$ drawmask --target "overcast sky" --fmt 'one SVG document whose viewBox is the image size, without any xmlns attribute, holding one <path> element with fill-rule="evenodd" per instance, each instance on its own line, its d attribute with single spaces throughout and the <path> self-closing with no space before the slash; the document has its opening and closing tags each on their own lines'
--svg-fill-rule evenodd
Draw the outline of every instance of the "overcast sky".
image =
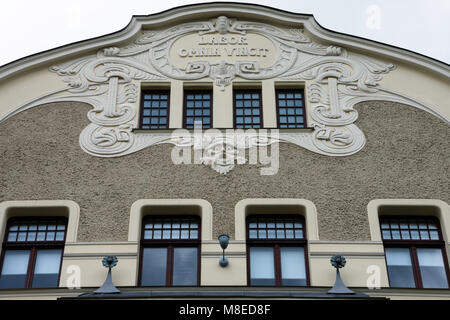
<svg viewBox="0 0 450 320">
<path fill-rule="evenodd" d="M 25 56 L 66 44 L 110 33 L 121 29 L 127 25 L 133 14 L 140 15 L 156 13 L 174 7 L 191 3 L 208 2 L 211 1 L 127 0 L 83 0 L 71 1 L 43 0 L 35 1 L 14 0 L 2 2 L 0 14 L 0 35 L 2 46 L 0 53 L 0 66 Z M 332 30 L 367 38 L 409 49 L 445 62 L 450 64 L 450 0 L 298 0 L 288 0 L 268 1 L 260 0 L 258 1 L 240 1 L 261 4 L 299 13 L 311 13 L 322 26 Z"/>
</svg>

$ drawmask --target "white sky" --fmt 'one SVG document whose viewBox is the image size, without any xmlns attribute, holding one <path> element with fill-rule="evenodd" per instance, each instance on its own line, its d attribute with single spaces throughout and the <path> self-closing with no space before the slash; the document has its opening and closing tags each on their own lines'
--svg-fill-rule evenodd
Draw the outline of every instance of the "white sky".
<svg viewBox="0 0 450 320">
<path fill-rule="evenodd" d="M 0 37 L 2 45 L 0 52 L 0 66 L 25 56 L 70 43 L 118 31 L 127 25 L 133 15 L 143 15 L 155 13 L 181 5 L 211 1 L 129 0 L 84 0 L 70 1 L 43 0 L 35 1 L 14 0 L 10 1 L 2 1 L 0 13 Z M 312 13 L 322 26 L 332 30 L 367 38 L 415 51 L 450 64 L 450 0 L 314 0 L 285 0 L 269 1 L 242 1 L 243 2 L 256 3 L 298 13 Z M 379 11 L 379 20 L 375 18 Z"/>
</svg>

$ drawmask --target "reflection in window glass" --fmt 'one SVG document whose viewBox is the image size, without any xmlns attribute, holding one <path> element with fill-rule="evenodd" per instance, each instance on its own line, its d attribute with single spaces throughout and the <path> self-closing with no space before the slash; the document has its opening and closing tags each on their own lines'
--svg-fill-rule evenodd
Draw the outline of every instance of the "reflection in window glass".
<svg viewBox="0 0 450 320">
<path fill-rule="evenodd" d="M 3 265 L 0 276 L 0 288 L 24 288 L 27 274 L 29 258 L 30 254 L 30 250 L 5 250 Z"/>
<path fill-rule="evenodd" d="M 278 122 L 279 128 L 304 128 L 305 126 L 303 91 L 302 89 L 280 89 L 276 91 L 278 115 Z"/>
<path fill-rule="evenodd" d="M 169 95 L 170 94 L 169 90 L 164 90 L 159 92 L 153 91 L 145 91 L 142 93 L 143 97 L 143 103 L 141 107 L 141 129 L 163 129 L 168 128 L 168 117 Z"/>
<path fill-rule="evenodd" d="M 235 128 L 262 128 L 261 107 L 261 90 L 236 90 L 234 93 L 234 103 L 235 111 L 234 118 Z"/>
<path fill-rule="evenodd" d="M 275 285 L 275 280 L 274 257 L 274 249 L 271 247 L 250 247 L 250 271 L 251 285 Z"/>
<path fill-rule="evenodd" d="M 415 287 L 415 283 L 412 266 L 410 252 L 409 248 L 385 248 L 385 252 L 388 271 L 390 284 L 391 287 L 398 287 L 411 288 Z"/>
<path fill-rule="evenodd" d="M 60 266 L 62 249 L 42 249 L 37 251 L 34 275 L 32 285 L 33 288 L 44 288 L 57 287 L 58 285 Z"/>
<path fill-rule="evenodd" d="M 173 285 L 183 285 L 192 286 L 197 284 L 197 252 L 197 248 L 174 248 L 173 276 Z"/>
<path fill-rule="evenodd" d="M 167 248 L 143 248 L 142 267 L 142 275 L 141 284 L 144 286 L 164 286 L 166 283 L 167 252 Z"/>
<path fill-rule="evenodd" d="M 280 247 L 281 271 L 282 281 L 282 285 L 291 286 L 306 286 L 305 254 L 303 247 Z"/>
<path fill-rule="evenodd" d="M 195 122 L 201 122 L 203 128 L 211 128 L 212 124 L 212 90 L 198 90 L 194 91 L 185 91 L 185 105 L 184 110 L 185 114 L 184 121 L 184 127 L 190 129 L 194 128 Z"/>
<path fill-rule="evenodd" d="M 442 254 L 442 250 L 437 248 L 417 248 L 417 254 L 419 263 L 422 282 L 424 288 L 448 288 L 448 282 L 443 259 Z"/>
</svg>

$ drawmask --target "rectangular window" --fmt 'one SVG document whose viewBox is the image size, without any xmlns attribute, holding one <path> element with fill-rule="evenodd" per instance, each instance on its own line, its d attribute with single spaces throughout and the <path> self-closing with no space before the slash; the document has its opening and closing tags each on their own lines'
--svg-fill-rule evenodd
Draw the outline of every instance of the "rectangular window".
<svg viewBox="0 0 450 320">
<path fill-rule="evenodd" d="M 166 277 L 167 275 L 167 248 L 144 248 L 143 250 L 142 263 L 143 267 L 141 285 L 146 286 L 165 286 L 167 281 Z"/>
<path fill-rule="evenodd" d="M 198 248 L 186 247 L 175 247 L 173 250 L 173 283 L 171 283 L 175 286 L 179 285 L 182 286 L 193 286 L 197 284 L 197 274 Z"/>
<path fill-rule="evenodd" d="M 442 253 L 442 249 L 430 248 L 417 248 L 418 264 L 419 266 L 422 283 L 423 288 L 448 288 L 448 284 L 445 266 L 443 259 Z"/>
<path fill-rule="evenodd" d="M 167 129 L 169 126 L 169 116 L 170 94 L 170 90 L 148 90 L 142 92 L 141 117 L 141 129 Z"/>
<path fill-rule="evenodd" d="M 390 287 L 396 287 L 413 288 L 417 285 L 415 285 L 414 273 L 411 258 L 410 252 L 409 248 L 385 248 L 386 261 L 388 266 L 388 274 L 390 281 Z"/>
<path fill-rule="evenodd" d="M 262 97 L 261 90 L 234 90 L 234 128 L 263 128 L 262 111 Z"/>
<path fill-rule="evenodd" d="M 0 271 L 0 288 L 52 288 L 58 286 L 60 274 L 60 268 L 62 260 L 62 255 L 66 233 L 67 220 L 63 218 L 14 218 L 8 221 L 7 230 L 3 247 L 3 258 Z"/>
<path fill-rule="evenodd" d="M 282 286 L 306 286 L 305 254 L 303 247 L 280 247 L 281 273 Z"/>
<path fill-rule="evenodd" d="M 272 247 L 250 247 L 250 276 L 252 285 L 260 285 L 264 286 L 275 285 L 274 248 Z"/>
<path fill-rule="evenodd" d="M 198 274 L 199 270 L 200 221 L 198 217 L 180 216 L 168 216 L 162 217 L 148 216 L 143 219 L 142 238 L 141 244 L 142 250 L 140 281 L 141 286 L 194 286 L 199 284 Z"/>
<path fill-rule="evenodd" d="M 304 93 L 303 89 L 276 89 L 276 100 L 278 119 L 278 128 L 306 128 L 306 120 L 304 102 Z"/>
<path fill-rule="evenodd" d="M 0 288 L 25 288 L 25 286 L 28 270 L 28 265 L 30 258 L 30 250 L 5 250 L 3 261 L 3 266 L 1 271 L 0 282 Z"/>
<path fill-rule="evenodd" d="M 203 128 L 212 128 L 212 90 L 186 90 L 184 93 L 184 128 L 193 129 L 195 123 L 201 122 Z"/>
<path fill-rule="evenodd" d="M 386 261 L 390 285 L 392 287 L 415 288 L 449 288 L 448 275 L 448 266 L 446 261 L 445 248 L 445 244 L 443 240 L 438 219 L 431 217 L 380 217 L 380 223 L 382 236 L 385 248 Z"/>
<path fill-rule="evenodd" d="M 247 239 L 249 255 L 249 284 L 255 286 L 308 286 L 306 254 L 306 241 L 304 229 L 304 217 L 291 215 L 292 216 L 249 216 L 247 220 Z"/>
<path fill-rule="evenodd" d="M 46 288 L 53 287 L 57 286 L 59 278 L 59 272 L 60 262 L 62 258 L 62 249 L 42 249 L 38 250 L 37 249 L 33 280 L 32 281 L 32 288 Z"/>
</svg>

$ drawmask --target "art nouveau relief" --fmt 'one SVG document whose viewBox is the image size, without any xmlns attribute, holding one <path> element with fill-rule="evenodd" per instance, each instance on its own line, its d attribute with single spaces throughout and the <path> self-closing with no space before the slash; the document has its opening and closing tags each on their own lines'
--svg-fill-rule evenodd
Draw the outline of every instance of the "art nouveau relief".
<svg viewBox="0 0 450 320">
<path fill-rule="evenodd" d="M 369 100 L 383 100 L 403 102 L 423 109 L 427 108 L 417 102 L 379 87 L 382 74 L 394 71 L 394 64 L 386 64 L 337 46 L 319 44 L 312 41 L 299 29 L 284 29 L 261 23 L 237 20 L 221 16 L 214 20 L 181 24 L 161 31 L 145 31 L 134 43 L 123 47 L 110 47 L 99 50 L 96 55 L 87 56 L 61 65 L 51 66 L 50 71 L 58 74 L 67 85 L 66 89 L 42 97 L 23 107 L 23 110 L 38 104 L 59 101 L 79 101 L 91 104 L 93 108 L 87 115 L 91 123 L 80 133 L 80 144 L 83 150 L 94 156 L 105 157 L 115 157 L 130 154 L 155 144 L 165 143 L 194 146 L 194 142 L 167 133 L 132 131 L 137 125 L 137 99 L 140 81 L 176 79 L 183 80 L 211 79 L 221 90 L 230 85 L 236 77 L 251 80 L 261 80 L 273 78 L 305 81 L 311 132 L 280 131 L 279 136 L 262 139 L 248 139 L 246 148 L 278 142 L 292 143 L 317 153 L 329 156 L 347 156 L 357 152 L 366 144 L 363 132 L 354 124 L 359 115 L 353 107 L 358 102 Z M 221 161 L 222 154 L 236 148 L 230 141 L 209 139 L 201 144 L 204 150 L 216 150 L 203 162 L 221 173 L 226 173 L 234 167 Z M 179 45 L 179 39 L 193 35 L 199 40 L 190 47 Z M 264 41 L 272 46 L 257 46 Z M 255 44 L 251 42 L 258 37 L 260 41 Z"/>
</svg>

